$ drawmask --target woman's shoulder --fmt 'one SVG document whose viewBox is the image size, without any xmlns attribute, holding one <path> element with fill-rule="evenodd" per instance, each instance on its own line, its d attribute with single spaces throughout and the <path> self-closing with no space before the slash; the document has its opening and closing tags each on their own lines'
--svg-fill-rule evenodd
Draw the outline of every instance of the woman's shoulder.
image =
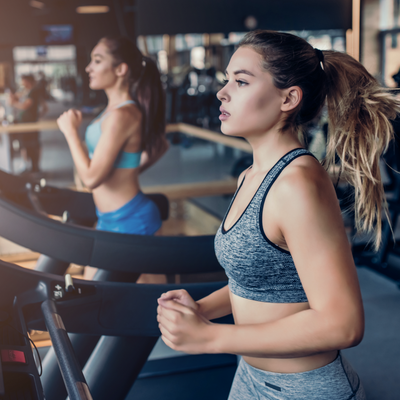
<svg viewBox="0 0 400 400">
<path fill-rule="evenodd" d="M 131 104 L 127 104 L 122 107 L 115 108 L 110 111 L 110 116 L 113 116 L 113 118 L 121 119 L 123 121 L 127 120 L 132 121 L 130 120 L 141 118 L 142 114 L 137 104 L 135 103 L 129 103 Z"/>
<path fill-rule="evenodd" d="M 287 227 L 294 223 L 304 223 L 304 221 L 315 221 L 313 217 L 318 216 L 319 220 L 330 221 L 330 218 L 340 218 L 340 210 L 338 201 L 332 181 L 324 168 L 317 160 L 312 157 L 299 157 L 293 161 L 284 169 L 271 188 L 268 198 L 269 215 L 274 215 L 275 220 Z"/>
<path fill-rule="evenodd" d="M 130 104 L 123 107 L 113 109 L 113 110 L 109 111 L 107 118 L 104 121 L 106 124 L 111 126 L 115 129 L 116 128 L 124 128 L 129 127 L 131 128 L 141 124 L 142 114 L 136 104 Z"/>
<path fill-rule="evenodd" d="M 334 194 L 333 185 L 331 178 L 320 162 L 313 157 L 309 156 L 303 156 L 295 159 L 284 169 L 274 184 L 274 191 L 279 201 L 288 198 L 294 198 L 292 197 L 308 199 L 311 197 L 316 198 L 320 198 L 321 196 Z"/>
</svg>

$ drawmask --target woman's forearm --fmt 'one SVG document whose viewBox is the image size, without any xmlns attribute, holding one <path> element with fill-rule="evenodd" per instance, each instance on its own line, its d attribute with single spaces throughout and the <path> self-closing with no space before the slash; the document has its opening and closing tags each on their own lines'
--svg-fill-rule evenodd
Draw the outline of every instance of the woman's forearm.
<svg viewBox="0 0 400 400">
<path fill-rule="evenodd" d="M 363 319 L 355 317 L 353 321 L 349 320 L 332 318 L 314 310 L 308 309 L 279 320 L 262 324 L 236 325 L 230 325 L 214 324 L 208 328 L 211 336 L 209 352 L 222 353 L 229 353 L 253 357 L 286 358 L 291 358 L 307 356 L 323 352 L 351 347 L 356 345 L 361 341 L 363 333 Z"/>
<path fill-rule="evenodd" d="M 75 131 L 73 135 L 66 136 L 67 142 L 69 146 L 74 163 L 79 176 L 85 185 L 88 186 L 89 175 L 90 163 L 90 159 L 88 156 L 87 152 L 82 144 L 77 131 Z"/>
<path fill-rule="evenodd" d="M 201 299 L 197 301 L 198 309 L 197 311 L 207 319 L 211 320 L 225 316 L 231 314 L 232 312 L 231 304 L 229 294 L 229 290 L 228 286 L 226 286 L 214 292 L 208 296 Z"/>
</svg>

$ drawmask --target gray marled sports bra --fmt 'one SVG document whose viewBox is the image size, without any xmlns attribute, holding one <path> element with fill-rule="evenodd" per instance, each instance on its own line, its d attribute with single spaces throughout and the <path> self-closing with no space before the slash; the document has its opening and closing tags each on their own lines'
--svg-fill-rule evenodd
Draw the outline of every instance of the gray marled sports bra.
<svg viewBox="0 0 400 400">
<path fill-rule="evenodd" d="M 266 197 L 272 185 L 286 166 L 297 157 L 313 154 L 304 149 L 295 149 L 283 156 L 269 171 L 245 210 L 234 225 L 229 230 L 225 231 L 224 226 L 226 218 L 237 195 L 243 184 L 244 178 L 233 198 L 223 221 L 215 237 L 215 250 L 218 261 L 224 269 L 229 279 L 229 287 L 232 293 L 244 298 L 263 302 L 280 303 L 295 303 L 308 301 L 290 253 L 271 242 L 265 235 L 262 224 L 262 211 Z"/>
</svg>

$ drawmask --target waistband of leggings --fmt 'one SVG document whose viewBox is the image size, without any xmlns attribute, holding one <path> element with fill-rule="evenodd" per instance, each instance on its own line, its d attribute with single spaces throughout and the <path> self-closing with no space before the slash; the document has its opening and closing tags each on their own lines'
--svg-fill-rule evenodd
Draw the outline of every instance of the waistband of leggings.
<svg viewBox="0 0 400 400">
<path fill-rule="evenodd" d="M 339 350 L 337 357 L 330 363 L 324 366 L 311 370 L 302 372 L 292 373 L 281 373 L 262 370 L 252 366 L 242 359 L 242 361 L 250 373 L 255 377 L 258 377 L 263 380 L 266 376 L 277 379 L 283 381 L 287 380 L 288 382 L 293 380 L 293 378 L 297 377 L 300 379 L 306 379 L 307 377 L 318 376 L 322 376 L 326 374 L 330 374 L 336 371 L 343 371 L 342 360 L 342 356 Z"/>
</svg>

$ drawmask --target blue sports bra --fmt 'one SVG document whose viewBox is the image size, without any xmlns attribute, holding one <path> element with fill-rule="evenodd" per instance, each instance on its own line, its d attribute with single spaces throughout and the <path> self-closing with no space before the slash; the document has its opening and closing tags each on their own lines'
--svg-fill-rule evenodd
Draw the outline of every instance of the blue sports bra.
<svg viewBox="0 0 400 400">
<path fill-rule="evenodd" d="M 95 122 L 93 122 L 87 127 L 85 135 L 85 139 L 86 145 L 88 149 L 89 154 L 89 158 L 92 159 L 94 151 L 100 139 L 102 133 L 101 128 L 101 124 L 108 114 L 103 111 Z M 133 153 L 129 152 L 121 151 L 118 156 L 114 164 L 114 168 L 137 168 L 140 164 L 141 152 L 137 152 Z M 135 104 L 134 100 L 128 100 L 115 107 L 116 108 L 122 107 L 127 104 Z"/>
<path fill-rule="evenodd" d="M 271 242 L 265 235 L 262 224 L 262 213 L 266 197 L 272 185 L 286 166 L 296 158 L 305 155 L 313 155 L 305 149 L 295 149 L 282 157 L 269 171 L 252 199 L 243 213 L 232 227 L 228 231 L 224 229 L 225 217 L 215 236 L 215 250 L 218 261 L 225 270 L 228 277 L 230 291 L 234 294 L 244 298 L 263 302 L 280 303 L 288 303 L 307 302 L 307 297 L 298 274 L 292 257 L 290 253 Z M 226 215 L 228 214 L 239 190 L 243 184 L 244 179 L 237 190 Z"/>
</svg>

